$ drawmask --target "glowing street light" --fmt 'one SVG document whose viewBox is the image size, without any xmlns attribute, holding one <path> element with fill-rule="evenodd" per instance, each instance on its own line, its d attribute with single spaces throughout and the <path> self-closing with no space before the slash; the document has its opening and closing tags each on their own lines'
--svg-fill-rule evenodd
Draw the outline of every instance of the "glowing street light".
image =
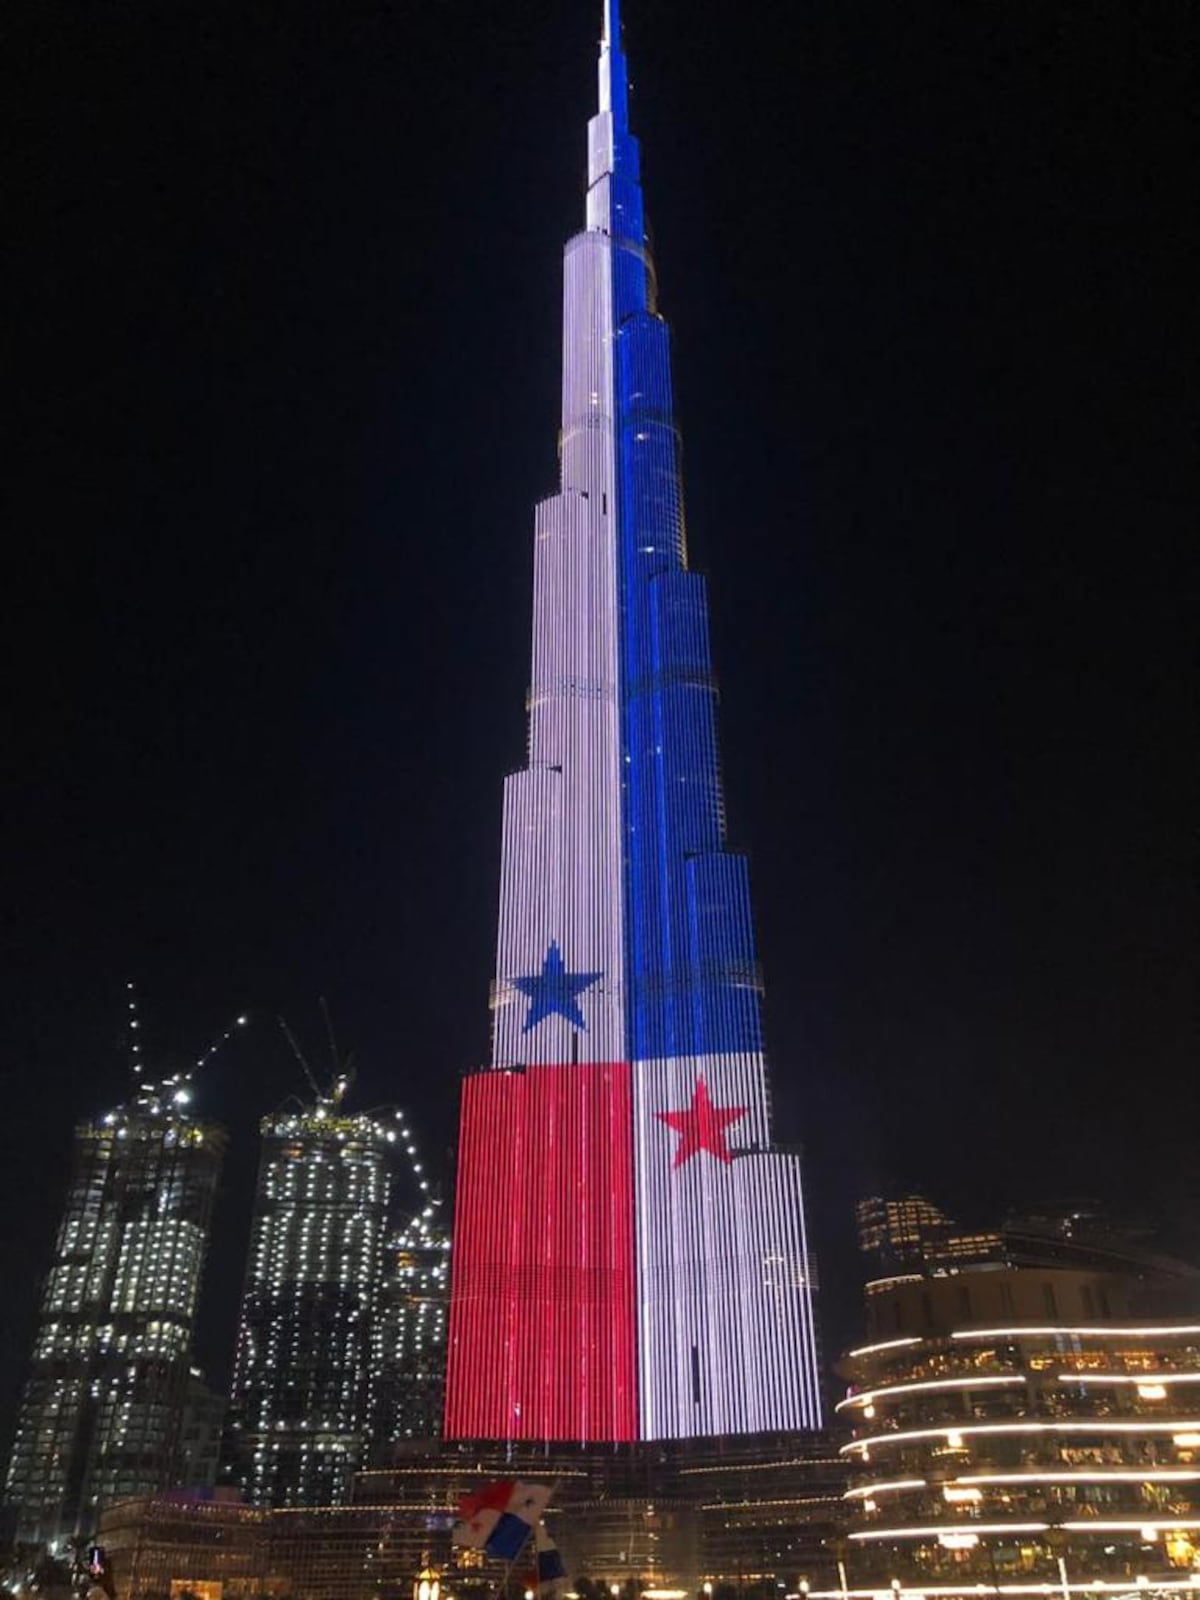
<svg viewBox="0 0 1200 1600">
<path fill-rule="evenodd" d="M 439 1575 L 426 1561 L 414 1582 L 413 1589 L 413 1600 L 439 1600 L 440 1594 L 440 1580 Z"/>
</svg>

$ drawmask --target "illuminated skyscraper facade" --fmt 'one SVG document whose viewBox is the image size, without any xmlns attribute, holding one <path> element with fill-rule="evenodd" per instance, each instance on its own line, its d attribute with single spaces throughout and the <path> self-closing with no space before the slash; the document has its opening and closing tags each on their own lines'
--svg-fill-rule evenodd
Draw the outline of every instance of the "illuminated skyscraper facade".
<svg viewBox="0 0 1200 1600">
<path fill-rule="evenodd" d="M 616 0 L 605 0 L 597 114 L 589 121 L 586 226 L 565 247 L 560 489 L 536 509 L 528 766 L 505 782 L 499 927 L 491 1065 L 463 1084 L 455 1219 L 446 1423 L 450 1437 L 578 1441 L 689 1438 L 815 1427 L 820 1423 L 812 1288 L 798 1159 L 773 1145 L 746 860 L 727 848 L 704 578 L 688 569 L 667 326 L 656 310 L 656 279 L 644 228 L 637 142 L 631 134 Z"/>
<path fill-rule="evenodd" d="M 430 1205 L 428 1216 L 420 1214 L 407 1220 L 390 1238 L 385 1250 L 385 1268 L 376 1363 L 377 1403 L 373 1427 L 372 1458 L 378 1465 L 390 1462 L 396 1447 L 408 1441 L 435 1438 L 442 1432 L 449 1291 L 450 1241 L 448 1230 L 438 1221 L 437 1208 Z"/>
<path fill-rule="evenodd" d="M 340 1108 L 340 1088 L 334 1095 L 263 1119 L 258 1184 L 236 1350 L 229 1416 L 228 1474 L 253 1504 L 280 1506 L 338 1504 L 349 1498 L 351 1474 L 365 1462 L 375 1398 L 375 1350 L 396 1148 L 402 1136 L 392 1114 L 346 1115 Z"/>
<path fill-rule="evenodd" d="M 194 1322 L 213 1202 L 225 1144 L 224 1130 L 192 1117 L 186 1085 L 181 1080 L 140 1088 L 129 1104 L 77 1127 L 68 1197 L 40 1307 L 31 1371 L 21 1402 L 5 1490 L 19 1540 L 45 1543 L 95 1530 L 99 1507 L 115 1500 L 171 1487 L 184 1470 L 180 1432 L 189 1393 Z"/>
</svg>

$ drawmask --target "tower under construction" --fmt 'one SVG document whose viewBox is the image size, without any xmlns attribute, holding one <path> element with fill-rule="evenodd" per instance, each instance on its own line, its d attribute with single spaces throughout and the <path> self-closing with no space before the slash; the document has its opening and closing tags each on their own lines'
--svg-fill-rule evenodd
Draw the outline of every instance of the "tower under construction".
<svg viewBox="0 0 1200 1600">
<path fill-rule="evenodd" d="M 172 1487 L 186 1468 L 180 1435 L 192 1380 L 193 1333 L 213 1202 L 226 1142 L 225 1130 L 194 1115 L 190 1069 L 151 1082 L 145 1077 L 133 986 L 128 997 L 134 1091 L 126 1103 L 76 1126 L 68 1194 L 41 1300 L 30 1371 L 21 1399 L 6 1483 L 6 1498 L 19 1541 L 46 1544 L 94 1531 L 99 1508 L 111 1501 Z"/>
</svg>

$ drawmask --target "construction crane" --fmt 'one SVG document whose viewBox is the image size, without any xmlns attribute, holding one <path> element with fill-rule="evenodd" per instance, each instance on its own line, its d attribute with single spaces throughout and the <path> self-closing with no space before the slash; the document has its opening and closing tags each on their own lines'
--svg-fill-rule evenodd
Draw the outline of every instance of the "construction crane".
<svg viewBox="0 0 1200 1600">
<path fill-rule="evenodd" d="M 136 986 L 132 980 L 126 983 L 127 1014 L 126 1019 L 129 1041 L 129 1064 L 134 1083 L 133 1105 L 146 1110 L 159 1111 L 164 1104 L 183 1106 L 191 1100 L 191 1081 L 240 1029 L 248 1025 L 249 1018 L 246 1014 L 239 1015 L 209 1043 L 191 1064 L 153 1082 L 145 1076 L 145 1062 Z"/>
<path fill-rule="evenodd" d="M 312 1090 L 317 1107 L 327 1111 L 336 1110 L 353 1084 L 356 1074 L 352 1053 L 342 1062 L 339 1058 L 339 1053 L 328 1004 L 322 996 L 319 1003 L 326 1028 L 333 1074 L 328 1088 L 322 1089 L 286 1020 L 281 1016 L 277 1018 L 280 1027 L 304 1073 Z"/>
<path fill-rule="evenodd" d="M 387 1134 L 387 1141 L 397 1143 L 405 1153 L 412 1183 L 418 1195 L 416 1209 L 401 1231 L 413 1237 L 427 1238 L 436 1226 L 435 1219 L 443 1204 L 443 1198 L 432 1183 L 420 1158 L 413 1131 L 403 1110 L 393 1105 L 383 1105 L 361 1112 L 364 1119 L 393 1119 Z M 319 1001 L 328 1043 L 331 1072 L 328 1086 L 323 1088 L 287 1021 L 281 1015 L 277 1019 L 280 1028 L 304 1074 L 313 1096 L 313 1110 L 320 1119 L 337 1113 L 356 1078 L 353 1053 L 341 1058 L 327 1001 L 322 997 Z"/>
</svg>

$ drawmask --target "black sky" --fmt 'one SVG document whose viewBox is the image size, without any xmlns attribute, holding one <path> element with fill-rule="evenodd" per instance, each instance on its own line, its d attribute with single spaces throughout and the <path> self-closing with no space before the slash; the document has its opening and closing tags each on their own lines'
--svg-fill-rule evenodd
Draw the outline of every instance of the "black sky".
<svg viewBox="0 0 1200 1600">
<path fill-rule="evenodd" d="M 579 225 L 598 3 L 17 2 L 7 12 L 2 122 L 13 260 L 8 467 L 6 913 L 0 1056 L 11 1087 L 4 1130 L 2 1392 L 18 1383 L 61 1191 L 72 1120 L 122 1095 L 121 989 L 138 978 L 152 1056 L 181 1060 L 242 1008 L 260 1020 L 207 1078 L 202 1103 L 235 1129 L 205 1311 L 201 1353 L 215 1375 L 229 1359 L 259 1116 L 298 1084 L 270 1019 L 281 1009 L 315 1043 L 321 993 L 360 1063 L 362 1103 L 402 1102 L 436 1151 L 450 1147 L 458 1073 L 484 1057 L 497 882 L 500 777 L 523 760 L 532 502 L 555 485 L 561 245 Z M 1193 837 L 1193 273 L 1185 251 L 1188 7 L 1066 3 L 879 5 L 853 0 L 627 0 L 626 38 L 665 313 L 673 323 L 693 562 L 711 574 L 731 833 L 753 859 L 780 1132 L 809 1148 L 809 1190 L 837 1340 L 854 1331 L 850 1201 L 874 1181 L 920 1182 L 961 1212 L 987 1214 L 1010 1200 L 1087 1193 L 1197 1239 Z"/>
</svg>

